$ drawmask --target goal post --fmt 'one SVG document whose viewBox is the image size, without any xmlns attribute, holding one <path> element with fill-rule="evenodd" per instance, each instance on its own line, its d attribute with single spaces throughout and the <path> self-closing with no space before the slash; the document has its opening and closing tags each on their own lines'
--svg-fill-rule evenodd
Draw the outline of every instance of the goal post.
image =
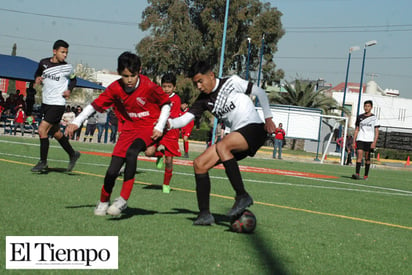
<svg viewBox="0 0 412 275">
<path fill-rule="evenodd" d="M 282 105 L 270 105 L 273 117 L 273 121 L 277 125 L 282 122 L 287 138 L 309 140 L 317 142 L 316 156 L 315 160 L 318 160 L 319 148 L 321 136 L 322 120 L 331 120 L 334 125 L 331 130 L 329 139 L 327 146 L 322 155 L 321 164 L 324 161 L 326 154 L 331 143 L 333 131 L 343 123 L 344 129 L 343 136 L 344 140 L 343 144 L 346 144 L 346 139 L 348 124 L 348 119 L 345 117 L 334 115 L 324 115 L 321 109 L 296 106 Z M 340 151 L 341 157 L 340 163 L 343 165 L 344 159 L 344 147 L 343 145 Z M 256 107 L 257 111 L 263 120 L 263 112 L 261 107 Z"/>
</svg>

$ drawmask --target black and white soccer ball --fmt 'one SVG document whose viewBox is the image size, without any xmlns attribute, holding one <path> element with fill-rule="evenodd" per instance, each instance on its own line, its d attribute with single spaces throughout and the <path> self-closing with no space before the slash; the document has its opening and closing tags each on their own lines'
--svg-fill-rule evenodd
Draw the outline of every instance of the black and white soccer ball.
<svg viewBox="0 0 412 275">
<path fill-rule="evenodd" d="M 232 221 L 231 226 L 232 231 L 239 233 L 251 233 L 255 230 L 257 222 L 255 215 L 249 210 L 245 210 L 243 213 Z"/>
</svg>

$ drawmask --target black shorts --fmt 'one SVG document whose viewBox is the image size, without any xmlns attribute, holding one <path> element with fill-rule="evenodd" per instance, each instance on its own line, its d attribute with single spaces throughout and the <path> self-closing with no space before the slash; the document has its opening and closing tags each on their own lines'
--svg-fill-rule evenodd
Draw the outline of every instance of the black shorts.
<svg viewBox="0 0 412 275">
<path fill-rule="evenodd" d="M 264 123 L 259 124 L 255 123 L 253 124 L 249 124 L 235 131 L 239 133 L 244 137 L 247 142 L 249 147 L 247 151 L 240 152 L 236 152 L 233 154 L 237 160 L 239 160 L 243 159 L 248 156 L 254 156 L 258 150 L 264 143 L 265 142 L 267 137 L 267 133 L 264 127 Z"/>
<path fill-rule="evenodd" d="M 54 105 L 42 104 L 41 111 L 42 109 L 42 119 L 49 123 L 53 125 L 55 125 L 59 124 L 63 115 L 65 111 L 65 106 L 63 105 Z"/>
<path fill-rule="evenodd" d="M 365 152 L 370 152 L 371 150 L 371 146 L 372 142 L 356 141 L 357 150 L 363 150 Z"/>
</svg>

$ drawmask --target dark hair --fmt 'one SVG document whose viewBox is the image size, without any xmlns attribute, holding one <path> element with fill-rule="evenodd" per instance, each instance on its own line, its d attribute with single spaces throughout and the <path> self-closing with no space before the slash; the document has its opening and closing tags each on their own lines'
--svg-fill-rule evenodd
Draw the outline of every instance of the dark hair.
<svg viewBox="0 0 412 275">
<path fill-rule="evenodd" d="M 69 44 L 63 40 L 57 40 L 54 44 L 53 46 L 53 50 L 56 50 L 60 48 L 61 47 L 65 48 L 69 48 Z"/>
<path fill-rule="evenodd" d="M 196 61 L 190 68 L 189 72 L 188 73 L 188 77 L 192 78 L 197 74 L 205 74 L 211 71 L 212 71 L 212 65 L 205 61 Z"/>
<path fill-rule="evenodd" d="M 141 65 L 141 61 L 139 57 L 137 55 L 127 51 L 128 52 L 123 52 L 118 58 L 118 66 L 117 70 L 120 75 L 123 70 L 127 69 L 132 73 L 139 73 L 140 71 Z"/>
<path fill-rule="evenodd" d="M 175 85 L 176 87 L 176 76 L 172 73 L 168 73 L 164 74 L 161 80 L 162 85 L 164 83 L 172 83 L 174 87 Z"/>
<path fill-rule="evenodd" d="M 373 107 L 373 103 L 372 100 L 368 100 L 364 102 L 364 105 L 369 104 Z"/>
</svg>

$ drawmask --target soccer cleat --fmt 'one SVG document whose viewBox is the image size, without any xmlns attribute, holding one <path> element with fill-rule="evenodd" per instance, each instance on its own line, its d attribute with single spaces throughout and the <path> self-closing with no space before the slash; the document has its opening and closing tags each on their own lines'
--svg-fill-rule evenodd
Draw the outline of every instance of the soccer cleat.
<svg viewBox="0 0 412 275">
<path fill-rule="evenodd" d="M 40 160 L 31 170 L 33 172 L 44 172 L 48 169 L 48 165 L 47 162 L 43 161 Z"/>
<path fill-rule="evenodd" d="M 126 209 L 127 207 L 127 201 L 121 197 L 119 197 L 115 199 L 113 203 L 107 210 L 107 214 L 114 216 L 120 215 L 122 211 Z"/>
<path fill-rule="evenodd" d="M 248 207 L 253 204 L 253 200 L 251 196 L 247 193 L 242 195 L 236 196 L 234 205 L 233 205 L 232 209 L 228 212 L 227 216 L 231 217 L 235 217 L 239 215 Z"/>
<path fill-rule="evenodd" d="M 193 225 L 211 225 L 215 223 L 215 220 L 212 214 L 208 213 L 203 213 L 205 214 L 199 214 L 197 218 L 193 223 Z"/>
<path fill-rule="evenodd" d="M 94 210 L 94 214 L 98 216 L 105 216 L 109 207 L 109 202 L 104 202 L 98 201 L 98 202 Z"/>
<path fill-rule="evenodd" d="M 163 184 L 162 189 L 163 193 L 169 194 L 171 190 L 170 186 L 168 185 Z"/>
<path fill-rule="evenodd" d="M 364 176 L 363 178 L 364 180 L 368 180 L 368 176 Z"/>
<path fill-rule="evenodd" d="M 359 174 L 353 174 L 352 177 L 352 179 L 359 180 L 360 179 Z"/>
<path fill-rule="evenodd" d="M 81 155 L 79 151 L 75 151 L 73 156 L 70 157 L 70 161 L 67 169 L 67 172 L 71 172 L 73 169 L 76 163 L 80 156 Z"/>
<path fill-rule="evenodd" d="M 158 158 L 157 156 L 156 164 L 156 168 L 158 169 L 162 169 L 163 167 L 163 156 L 159 156 Z"/>
</svg>

